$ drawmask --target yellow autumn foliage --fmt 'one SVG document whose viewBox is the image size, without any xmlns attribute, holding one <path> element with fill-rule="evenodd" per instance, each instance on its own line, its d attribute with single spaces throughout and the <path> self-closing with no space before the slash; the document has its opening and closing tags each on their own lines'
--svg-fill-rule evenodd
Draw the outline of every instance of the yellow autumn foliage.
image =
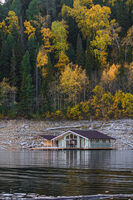
<svg viewBox="0 0 133 200">
<path fill-rule="evenodd" d="M 78 120 L 82 120 L 83 118 L 81 114 L 81 112 L 79 106 L 80 105 L 76 105 L 72 107 L 73 108 L 68 107 L 67 112 L 67 119 Z"/>
<path fill-rule="evenodd" d="M 91 5 L 89 6 L 93 5 L 93 0 L 82 0 L 81 3 L 81 5 L 86 6 Z"/>
<path fill-rule="evenodd" d="M 110 70 L 104 70 L 102 76 L 102 80 L 103 82 L 107 82 L 115 80 L 117 76 L 119 71 L 120 65 L 116 65 L 114 64 L 108 69 Z"/>
<path fill-rule="evenodd" d="M 0 30 L 4 32 L 5 33 L 7 33 L 8 32 L 8 28 L 4 19 L 0 24 Z"/>
<path fill-rule="evenodd" d="M 133 62 L 132 62 L 129 67 L 129 77 L 128 81 L 129 83 L 128 82 L 129 86 L 132 86 L 133 88 Z"/>
<path fill-rule="evenodd" d="M 18 31 L 19 31 L 20 27 L 19 26 L 19 22 L 18 18 L 15 13 L 14 11 L 9 11 L 8 13 L 8 17 L 6 17 L 5 21 L 7 21 L 8 27 L 8 33 L 11 33 L 14 28 Z"/>
<path fill-rule="evenodd" d="M 98 3 L 97 5 L 93 5 L 90 9 L 87 10 L 86 17 L 86 24 L 91 28 L 94 30 L 100 30 L 106 27 L 109 27 L 109 17 L 111 13 L 111 11 L 109 7 L 105 6 L 101 7 Z"/>
<path fill-rule="evenodd" d="M 73 8 L 71 8 L 67 6 L 63 6 L 62 14 L 64 15 L 68 15 L 74 18 L 78 26 L 81 31 L 84 38 L 89 38 L 91 42 L 90 44 L 90 48 L 92 48 L 92 52 L 93 52 L 95 56 L 101 64 L 103 66 L 105 66 L 107 62 L 106 60 L 107 58 L 107 46 L 111 44 L 112 40 L 111 36 L 112 30 L 110 29 L 111 23 L 109 19 L 111 14 L 111 10 L 110 8 L 106 6 L 102 6 L 98 4 L 94 5 L 94 3 L 90 0 L 74 0 L 73 4 Z"/>
<path fill-rule="evenodd" d="M 95 39 L 91 41 L 91 45 L 94 49 L 94 53 L 95 55 L 101 63 L 103 67 L 104 66 L 105 66 L 107 62 L 106 63 L 107 54 L 106 50 L 108 45 L 110 45 L 112 40 L 107 30 L 98 30 L 97 32 L 96 30 L 96 35 Z"/>
<path fill-rule="evenodd" d="M 59 120 L 63 120 L 65 118 L 63 112 L 60 110 L 55 110 L 57 111 L 53 114 L 53 118 Z"/>
<path fill-rule="evenodd" d="M 48 57 L 46 52 L 44 48 L 42 47 L 41 47 L 38 53 L 37 58 L 37 64 L 38 68 L 40 68 L 47 64 L 48 60 Z"/>
<path fill-rule="evenodd" d="M 59 53 L 59 58 L 58 63 L 54 66 L 57 67 L 59 70 L 60 71 L 64 70 L 64 68 L 67 64 L 68 66 L 69 60 L 69 59 L 67 55 L 66 56 L 66 52 L 65 54 L 62 50 L 60 54 Z"/>
<path fill-rule="evenodd" d="M 125 96 L 124 97 L 122 100 L 123 116 L 126 117 L 133 117 L 133 95 L 131 93 L 127 93 L 123 95 Z"/>
<path fill-rule="evenodd" d="M 83 118 L 85 119 L 89 119 L 91 115 L 91 109 L 92 105 L 91 107 L 91 101 L 89 100 L 85 102 L 81 102 L 80 104 Z"/>
<path fill-rule="evenodd" d="M 69 65 L 67 65 L 61 75 L 60 80 L 61 85 L 65 93 L 66 91 L 67 93 L 68 87 L 70 90 L 70 87 L 73 91 L 73 89 L 77 89 L 79 91 L 81 90 L 84 83 L 84 81 L 86 78 L 85 70 L 82 70 L 81 67 L 77 66 L 79 65 L 74 66 L 74 68 L 73 68 Z"/>
<path fill-rule="evenodd" d="M 41 72 L 44 79 L 46 77 L 48 73 L 48 69 L 47 68 L 43 68 L 42 67 Z"/>
<path fill-rule="evenodd" d="M 74 103 L 77 102 L 78 94 L 82 91 L 85 86 L 87 78 L 85 70 L 81 70 L 83 69 L 77 65 L 74 65 L 71 63 L 65 67 L 64 71 L 61 72 L 60 79 L 60 84 L 62 93 L 67 94 L 68 96 L 69 101 L 73 101 Z"/>
<path fill-rule="evenodd" d="M 5 19 L 6 20 L 3 20 L 0 24 L 0 30 L 1 30 L 5 33 L 11 34 L 14 29 L 17 31 L 21 30 L 20 29 L 18 17 L 16 15 L 14 11 L 10 11 L 9 10 L 8 15 Z"/>
<path fill-rule="evenodd" d="M 52 51 L 52 47 L 50 43 L 50 39 L 52 38 L 52 34 L 49 28 L 46 28 L 42 27 L 41 30 L 42 37 L 43 43 L 43 48 L 44 48 L 46 53 L 48 53 Z"/>
<path fill-rule="evenodd" d="M 52 38 L 52 34 L 49 28 L 43 28 L 42 26 L 41 31 L 42 36 L 43 44 L 39 50 L 37 57 L 37 67 L 41 69 L 42 76 L 45 77 L 47 76 L 48 72 L 47 68 L 44 67 L 47 65 L 48 61 L 48 52 L 49 54 L 52 50 L 52 47 L 50 43 L 50 39 Z"/>
<path fill-rule="evenodd" d="M 0 88 L 2 92 L 3 96 L 4 95 L 7 93 L 11 92 L 15 92 L 16 91 L 16 87 L 12 86 L 10 86 L 9 81 L 7 78 L 3 78 L 2 82 L 0 82 Z"/>
<path fill-rule="evenodd" d="M 31 25 L 31 22 L 26 20 L 24 23 L 24 25 L 26 29 L 24 32 L 28 35 L 28 39 L 30 39 L 32 36 L 34 38 L 36 30 L 36 28 Z"/>
<path fill-rule="evenodd" d="M 60 53 L 61 51 L 66 52 L 68 50 L 68 46 L 67 37 L 68 33 L 67 29 L 68 27 L 65 22 L 64 20 L 60 21 L 54 21 L 52 24 L 51 28 L 53 36 L 53 42 L 54 50 L 55 48 L 57 52 Z"/>
<path fill-rule="evenodd" d="M 47 77 L 48 71 L 47 69 L 46 66 L 48 62 L 48 57 L 47 53 L 44 48 L 43 45 L 39 50 L 37 57 L 37 67 L 40 68 L 42 75 L 45 79 L 46 75 Z"/>
</svg>

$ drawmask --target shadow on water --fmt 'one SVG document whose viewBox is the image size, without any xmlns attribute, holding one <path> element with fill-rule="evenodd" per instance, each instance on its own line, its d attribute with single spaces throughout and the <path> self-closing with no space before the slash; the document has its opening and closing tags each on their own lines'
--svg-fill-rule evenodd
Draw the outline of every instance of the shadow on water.
<svg viewBox="0 0 133 200">
<path fill-rule="evenodd" d="M 65 196 L 87 195 L 108 194 L 133 194 L 133 156 L 132 151 L 107 151 L 102 151 L 40 151 L 30 152 L 26 151 L 22 152 L 0 152 L 0 193 L 35 193 L 40 195 Z"/>
</svg>

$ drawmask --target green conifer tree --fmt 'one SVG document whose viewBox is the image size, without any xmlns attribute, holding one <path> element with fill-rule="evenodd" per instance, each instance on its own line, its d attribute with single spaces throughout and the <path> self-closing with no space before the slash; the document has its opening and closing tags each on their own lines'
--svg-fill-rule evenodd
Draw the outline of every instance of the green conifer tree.
<svg viewBox="0 0 133 200">
<path fill-rule="evenodd" d="M 71 62 L 75 63 L 75 53 L 76 53 L 74 48 L 71 42 L 69 45 L 69 48 L 67 52 L 67 55 L 70 61 Z"/>
<path fill-rule="evenodd" d="M 47 75 L 44 80 L 43 78 L 42 81 L 40 91 L 40 95 L 41 107 L 40 111 L 43 113 L 49 110 L 51 106 L 51 105 L 53 102 L 51 98 L 49 98 L 49 87 L 50 83 L 53 79 L 54 78 L 53 75 L 54 77 L 53 71 L 53 67 L 51 61 L 50 55 L 48 55 L 48 63 L 46 67 L 47 71 Z"/>
<path fill-rule="evenodd" d="M 37 16 L 39 13 L 39 5 L 38 0 L 32 0 L 29 5 L 28 9 L 27 9 L 26 13 L 28 20 L 34 19 L 36 15 Z"/>
<path fill-rule="evenodd" d="M 7 39 L 5 40 L 3 40 L 1 45 L 0 58 L 0 80 L 1 82 L 4 77 L 8 78 L 9 77 L 10 67 L 10 61 L 11 51 L 10 51 Z"/>
<path fill-rule="evenodd" d="M 16 60 L 16 45 L 17 47 L 16 43 L 17 43 L 13 35 L 11 34 L 10 33 L 7 37 L 8 47 L 10 51 L 10 69 L 9 74 L 10 72 L 9 77 L 9 79 L 11 86 L 16 86 L 17 81 L 16 70 L 17 63 Z"/>
<path fill-rule="evenodd" d="M 34 89 L 32 83 L 31 69 L 30 62 L 30 56 L 28 51 L 26 51 L 25 55 L 24 55 L 21 63 L 22 69 L 22 78 L 20 92 L 20 105 L 21 113 L 22 111 L 24 115 L 31 114 L 33 110 L 32 109 L 33 101 L 33 97 Z"/>
<path fill-rule="evenodd" d="M 89 38 L 88 40 L 87 38 L 86 43 L 86 52 L 85 57 L 86 55 L 85 60 L 85 68 L 87 72 L 87 75 L 88 73 L 90 80 L 91 78 L 92 72 L 94 68 L 94 57 L 91 50 Z"/>
<path fill-rule="evenodd" d="M 76 53 L 76 64 L 78 64 L 80 66 L 84 67 L 84 52 L 82 44 L 82 40 L 80 34 L 78 34 L 77 39 Z"/>
</svg>

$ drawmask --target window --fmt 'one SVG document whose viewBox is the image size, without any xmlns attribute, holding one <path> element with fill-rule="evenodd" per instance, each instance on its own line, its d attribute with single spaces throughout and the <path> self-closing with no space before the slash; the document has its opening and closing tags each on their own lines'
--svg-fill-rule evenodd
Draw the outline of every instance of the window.
<svg viewBox="0 0 133 200">
<path fill-rule="evenodd" d="M 66 139 L 69 140 L 69 136 L 70 135 L 66 136 Z"/>
<path fill-rule="evenodd" d="M 74 139 L 77 139 L 77 137 L 78 136 L 74 135 Z"/>
<path fill-rule="evenodd" d="M 73 139 L 73 135 L 71 133 L 70 138 Z"/>
</svg>

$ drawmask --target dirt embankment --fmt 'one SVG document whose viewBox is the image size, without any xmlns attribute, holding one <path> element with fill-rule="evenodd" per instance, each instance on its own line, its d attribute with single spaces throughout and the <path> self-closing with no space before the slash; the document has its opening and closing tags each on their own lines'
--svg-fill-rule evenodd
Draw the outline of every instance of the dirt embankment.
<svg viewBox="0 0 133 200">
<path fill-rule="evenodd" d="M 108 122 L 102 121 L 95 121 L 91 122 L 86 120 L 87 121 L 62 121 L 58 122 L 52 121 L 44 121 L 22 120 L 1 120 L 0 123 L 0 150 L 18 150 L 33 147 L 41 147 L 43 144 L 43 140 L 38 136 L 41 134 L 57 134 L 57 135 L 63 131 L 69 129 L 95 129 L 115 138 L 117 139 L 114 143 L 114 147 L 118 149 L 133 149 L 133 120 L 131 119 L 126 119 L 124 120 L 113 120 Z"/>
</svg>

